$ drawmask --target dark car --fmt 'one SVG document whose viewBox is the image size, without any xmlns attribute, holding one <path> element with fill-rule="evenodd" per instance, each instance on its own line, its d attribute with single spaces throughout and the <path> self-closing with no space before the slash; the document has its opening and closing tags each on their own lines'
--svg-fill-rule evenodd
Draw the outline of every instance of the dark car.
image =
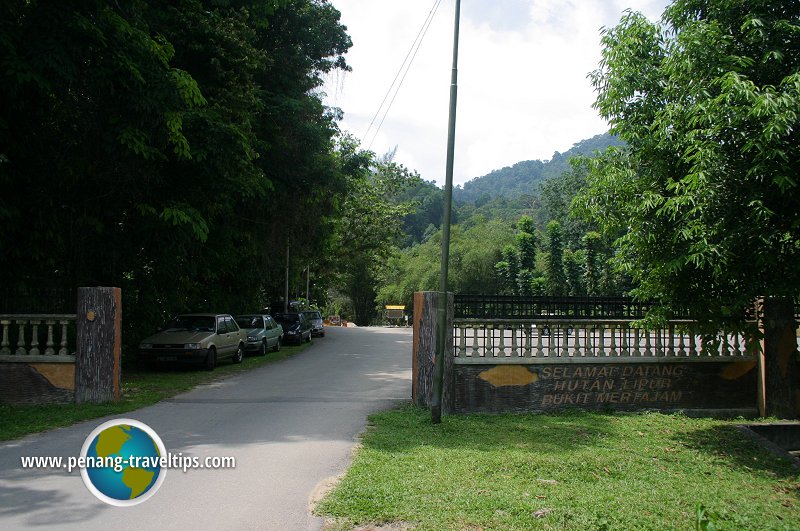
<svg viewBox="0 0 800 531">
<path fill-rule="evenodd" d="M 265 308 L 260 311 L 263 313 L 270 314 L 274 316 L 275 314 L 288 312 L 293 313 L 300 312 L 303 305 L 301 301 L 289 301 L 287 305 L 282 299 L 278 301 L 273 301 L 268 308 Z"/>
<path fill-rule="evenodd" d="M 315 310 L 306 310 L 301 312 L 305 315 L 307 319 L 311 322 L 312 326 L 312 336 L 324 337 L 325 333 L 323 319 L 320 312 Z"/>
<path fill-rule="evenodd" d="M 295 341 L 298 345 L 305 341 L 311 342 L 312 330 L 312 326 L 310 322 L 303 313 L 297 312 L 291 312 L 287 313 L 277 313 L 273 314 L 274 319 L 282 326 L 284 333 L 284 342 Z"/>
</svg>

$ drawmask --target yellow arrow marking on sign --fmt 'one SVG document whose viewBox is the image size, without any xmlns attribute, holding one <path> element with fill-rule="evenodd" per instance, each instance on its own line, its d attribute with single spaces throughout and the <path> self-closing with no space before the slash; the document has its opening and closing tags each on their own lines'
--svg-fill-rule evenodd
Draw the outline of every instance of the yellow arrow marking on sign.
<svg viewBox="0 0 800 531">
<path fill-rule="evenodd" d="M 491 369 L 484 371 L 479 374 L 479 378 L 490 383 L 493 387 L 514 386 L 525 386 L 535 382 L 539 379 L 538 373 L 532 372 L 523 366 L 517 365 L 499 365 Z"/>
<path fill-rule="evenodd" d="M 723 369 L 721 375 L 724 380 L 735 380 L 740 378 L 752 370 L 756 365 L 756 361 L 745 361 L 741 362 L 734 362 L 726 365 Z"/>
</svg>

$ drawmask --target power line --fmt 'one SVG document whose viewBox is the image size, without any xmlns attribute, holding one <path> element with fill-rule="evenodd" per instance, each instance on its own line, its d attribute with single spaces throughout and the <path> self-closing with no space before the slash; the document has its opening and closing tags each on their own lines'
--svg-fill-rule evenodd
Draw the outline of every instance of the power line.
<svg viewBox="0 0 800 531">
<path fill-rule="evenodd" d="M 369 125 L 362 138 L 362 145 L 366 139 L 376 120 L 400 76 L 400 81 L 395 90 L 388 104 L 367 148 L 369 150 L 374 142 L 389 111 L 418 52 L 424 38 L 429 28 L 442 0 L 435 0 L 427 16 L 410 47 L 388 90 L 384 96 Z"/>
</svg>

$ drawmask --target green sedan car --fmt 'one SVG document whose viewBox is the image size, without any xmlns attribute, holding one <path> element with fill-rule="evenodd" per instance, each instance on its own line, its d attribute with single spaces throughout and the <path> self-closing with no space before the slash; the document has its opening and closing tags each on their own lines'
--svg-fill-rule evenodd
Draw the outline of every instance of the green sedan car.
<svg viewBox="0 0 800 531">
<path fill-rule="evenodd" d="M 236 315 L 235 319 L 240 328 L 244 330 L 247 336 L 245 347 L 245 352 L 256 352 L 260 355 L 265 355 L 268 349 L 275 351 L 279 351 L 283 340 L 283 331 L 282 326 L 273 319 L 270 315 L 262 314 L 254 314 L 250 315 Z"/>
</svg>

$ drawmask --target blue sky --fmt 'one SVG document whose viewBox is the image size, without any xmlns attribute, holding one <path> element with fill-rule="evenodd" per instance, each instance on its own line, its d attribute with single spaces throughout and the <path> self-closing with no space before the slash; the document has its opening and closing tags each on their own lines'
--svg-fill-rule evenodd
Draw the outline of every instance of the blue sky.
<svg viewBox="0 0 800 531">
<path fill-rule="evenodd" d="M 608 130 L 591 106 L 595 96 L 587 76 L 600 62 L 600 27 L 616 25 L 626 7 L 641 12 L 653 20 L 659 18 L 667 2 L 661 0 L 462 0 L 459 57 L 459 82 L 454 181 L 456 185 L 499 168 L 530 159 L 549 159 L 555 151 L 566 151 L 576 142 Z M 355 44 L 346 58 L 354 71 L 332 74 L 326 82 L 327 104 L 340 107 L 346 115 L 340 126 L 361 140 L 430 9 L 434 0 L 333 0 Z M 424 179 L 443 183 L 455 0 L 443 0 L 387 117 L 375 139 L 371 131 L 362 144 L 380 154 L 397 147 L 396 161 L 419 172 Z"/>
</svg>

